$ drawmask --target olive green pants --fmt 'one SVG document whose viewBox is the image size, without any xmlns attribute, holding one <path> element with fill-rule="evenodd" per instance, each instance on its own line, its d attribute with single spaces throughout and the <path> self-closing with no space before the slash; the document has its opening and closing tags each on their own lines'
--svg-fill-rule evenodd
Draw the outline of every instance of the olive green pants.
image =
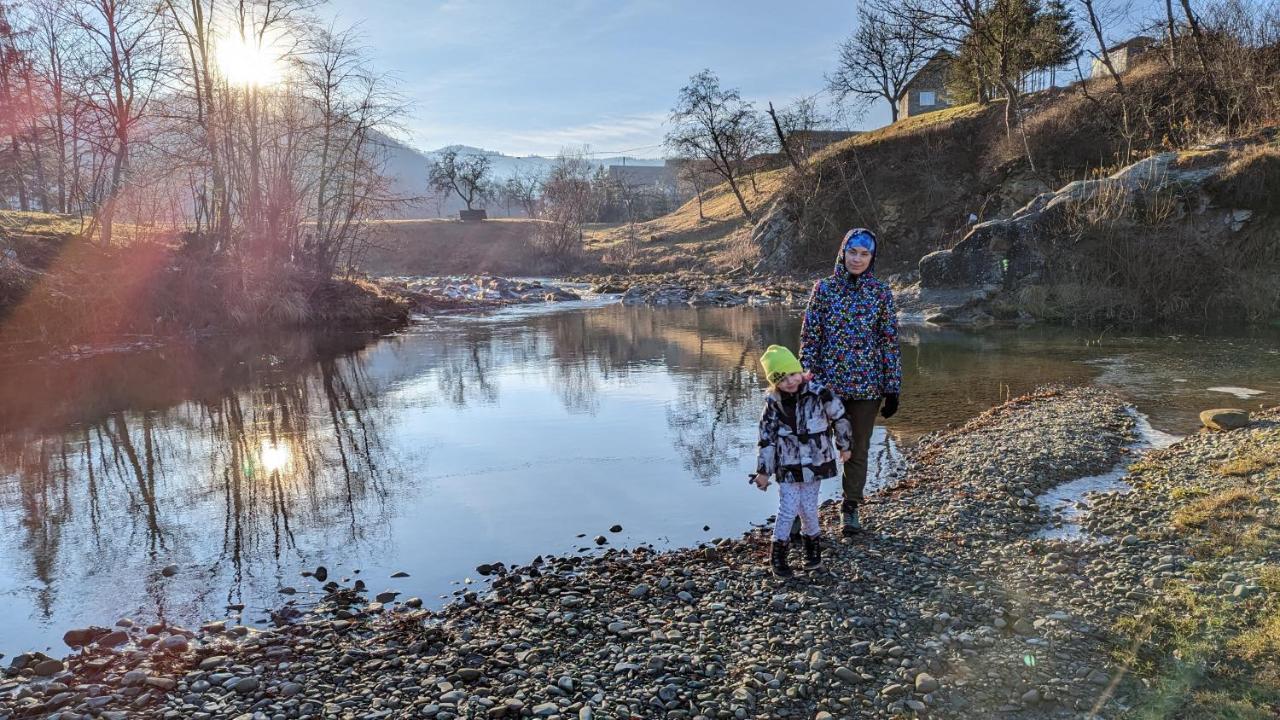
<svg viewBox="0 0 1280 720">
<path fill-rule="evenodd" d="M 869 448 L 877 414 L 881 406 L 882 399 L 865 400 L 859 399 L 844 399 L 843 403 L 847 416 L 852 426 L 852 457 L 843 465 L 842 488 L 845 507 L 856 506 L 864 500 L 863 494 L 867 478 Z"/>
</svg>

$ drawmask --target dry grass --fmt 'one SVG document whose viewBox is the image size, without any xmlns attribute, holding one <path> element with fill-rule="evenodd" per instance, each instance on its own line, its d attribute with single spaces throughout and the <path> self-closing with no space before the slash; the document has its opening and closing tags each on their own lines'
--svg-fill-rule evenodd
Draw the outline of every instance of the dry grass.
<svg viewBox="0 0 1280 720">
<path fill-rule="evenodd" d="M 1195 501 L 1176 511 L 1173 517 L 1173 525 L 1181 530 L 1198 529 L 1212 529 L 1225 523 L 1235 523 L 1258 519 L 1263 498 L 1257 491 L 1244 488 L 1234 488 L 1219 492 Z"/>
<path fill-rule="evenodd" d="M 1280 142 L 1274 142 L 1249 146 L 1234 152 L 1231 160 L 1223 171 L 1207 185 L 1207 189 L 1218 204 L 1224 207 L 1247 209 L 1260 212 L 1280 212 Z"/>
<path fill-rule="evenodd" d="M 1227 461 L 1218 466 L 1217 472 L 1221 475 L 1227 477 L 1243 477 L 1260 473 L 1280 462 L 1277 458 L 1255 451 L 1240 456 Z"/>
<path fill-rule="evenodd" d="M 17 252 L 0 254 L 0 341 L 85 345 L 107 344 L 129 335 L 292 326 L 324 325 L 353 329 L 392 327 L 408 318 L 407 302 L 370 285 L 320 276 L 302 268 L 290 266 L 263 268 L 251 261 L 240 263 L 224 257 L 203 257 L 182 253 L 175 242 L 135 242 L 126 246 L 101 247 L 83 238 L 76 226 L 57 216 L 6 213 L 0 233 L 0 251 L 12 250 Z"/>
</svg>

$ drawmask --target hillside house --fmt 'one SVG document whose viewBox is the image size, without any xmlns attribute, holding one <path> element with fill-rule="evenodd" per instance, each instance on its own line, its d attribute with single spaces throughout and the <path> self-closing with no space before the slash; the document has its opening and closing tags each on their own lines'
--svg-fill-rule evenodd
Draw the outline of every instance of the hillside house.
<svg viewBox="0 0 1280 720">
<path fill-rule="evenodd" d="M 1157 43 L 1157 39 L 1146 36 L 1136 36 L 1124 42 L 1108 48 L 1108 55 L 1117 73 L 1124 73 L 1130 68 L 1134 59 L 1152 49 Z M 1109 76 L 1109 72 L 1100 58 L 1094 58 L 1091 64 L 1091 78 L 1104 78 Z"/>
<path fill-rule="evenodd" d="M 907 83 L 903 93 L 898 102 L 898 119 L 900 120 L 951 107 L 946 90 L 946 82 L 951 63 L 952 55 L 945 51 L 938 51 Z"/>
</svg>

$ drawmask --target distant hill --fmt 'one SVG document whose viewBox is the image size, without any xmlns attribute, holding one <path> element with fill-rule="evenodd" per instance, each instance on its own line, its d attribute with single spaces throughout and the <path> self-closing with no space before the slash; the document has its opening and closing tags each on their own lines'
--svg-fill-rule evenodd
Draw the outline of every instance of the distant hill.
<svg viewBox="0 0 1280 720">
<path fill-rule="evenodd" d="M 465 206 L 455 195 L 438 202 L 430 193 L 427 184 L 430 165 L 444 152 L 453 148 L 461 154 L 480 154 L 490 158 L 493 179 L 500 182 L 516 175 L 528 173 L 545 174 L 555 162 L 554 158 L 533 155 L 522 157 L 511 156 L 495 151 L 462 145 L 451 145 L 429 151 L 419 150 L 391 137 L 379 133 L 377 140 L 387 152 L 387 170 L 394 179 L 396 194 L 416 199 L 393 214 L 395 218 L 416 219 L 443 217 L 456 217 L 458 210 Z M 606 167 L 614 165 L 660 166 L 665 162 L 661 159 L 614 156 L 590 159 L 592 165 Z M 495 206 L 491 202 L 487 209 L 491 217 L 524 217 L 520 207 Z"/>
</svg>

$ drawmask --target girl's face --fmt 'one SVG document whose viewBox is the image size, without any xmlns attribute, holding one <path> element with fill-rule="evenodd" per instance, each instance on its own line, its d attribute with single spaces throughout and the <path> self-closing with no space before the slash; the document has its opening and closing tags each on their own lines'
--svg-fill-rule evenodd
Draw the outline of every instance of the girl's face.
<svg viewBox="0 0 1280 720">
<path fill-rule="evenodd" d="M 796 392 L 805 379 L 803 373 L 791 373 L 777 383 L 777 388 L 784 392 L 791 393 Z"/>
<path fill-rule="evenodd" d="M 859 275 L 867 270 L 871 262 L 872 257 L 872 253 L 865 248 L 858 246 L 852 246 L 847 248 L 844 255 L 845 265 L 850 274 Z"/>
</svg>

